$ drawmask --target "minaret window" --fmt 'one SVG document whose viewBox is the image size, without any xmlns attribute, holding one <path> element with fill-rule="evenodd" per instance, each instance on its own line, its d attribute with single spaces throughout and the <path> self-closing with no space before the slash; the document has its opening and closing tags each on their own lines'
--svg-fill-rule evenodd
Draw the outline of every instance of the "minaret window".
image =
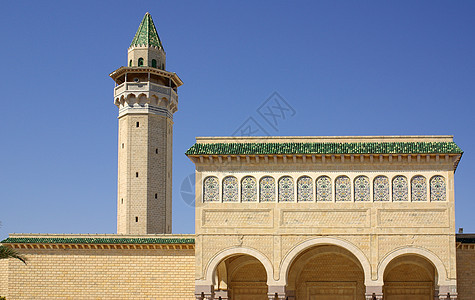
<svg viewBox="0 0 475 300">
<path fill-rule="evenodd" d="M 144 62 L 143 58 L 139 58 L 138 61 L 138 66 L 143 66 Z"/>
<path fill-rule="evenodd" d="M 129 67 L 132 67 L 132 60 L 130 60 L 129 63 Z"/>
<path fill-rule="evenodd" d="M 152 67 L 155 68 L 157 67 L 157 61 L 154 59 L 152 59 Z"/>
</svg>

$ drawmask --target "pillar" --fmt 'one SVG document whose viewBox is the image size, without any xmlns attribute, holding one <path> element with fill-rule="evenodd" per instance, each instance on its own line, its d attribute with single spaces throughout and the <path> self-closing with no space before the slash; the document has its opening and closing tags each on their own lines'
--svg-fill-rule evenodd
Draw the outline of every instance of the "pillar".
<svg viewBox="0 0 475 300">
<path fill-rule="evenodd" d="M 457 290 L 456 286 L 450 286 L 446 285 L 448 286 L 439 286 L 439 299 L 442 300 L 453 300 L 457 299 Z"/>
<path fill-rule="evenodd" d="M 366 286 L 365 299 L 368 300 L 382 300 L 383 298 L 383 287 L 381 286 Z"/>
<path fill-rule="evenodd" d="M 268 299 L 271 300 L 286 300 L 285 286 L 268 286 Z"/>
</svg>

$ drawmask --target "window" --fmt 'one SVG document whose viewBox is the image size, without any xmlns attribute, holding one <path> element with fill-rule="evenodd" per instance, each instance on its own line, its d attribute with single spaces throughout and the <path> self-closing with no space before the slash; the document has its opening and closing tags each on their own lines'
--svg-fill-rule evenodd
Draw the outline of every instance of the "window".
<svg viewBox="0 0 475 300">
<path fill-rule="evenodd" d="M 419 176 L 414 176 L 411 181 L 411 197 L 412 201 L 427 201 L 427 192 L 426 179 L 424 176 L 418 175 Z"/>
<path fill-rule="evenodd" d="M 223 202 L 237 202 L 239 201 L 238 196 L 238 182 L 236 177 L 232 176 L 228 176 L 223 179 L 222 187 L 222 191 L 223 195 L 222 196 Z"/>
<path fill-rule="evenodd" d="M 242 179 L 241 184 L 241 201 L 244 202 L 252 202 L 257 201 L 257 183 L 255 178 L 251 176 L 247 176 Z"/>
<path fill-rule="evenodd" d="M 129 63 L 129 67 L 132 67 L 132 60 L 130 60 Z"/>
<path fill-rule="evenodd" d="M 393 178 L 392 183 L 392 198 L 393 202 L 402 201 L 408 201 L 408 182 L 406 177 L 404 176 L 398 175 Z"/>
<path fill-rule="evenodd" d="M 279 187 L 278 196 L 279 194 L 279 202 L 290 202 L 294 201 L 294 190 L 293 181 L 291 177 L 289 176 L 284 176 L 280 178 L 278 183 Z"/>
<path fill-rule="evenodd" d="M 158 198 L 158 194 L 156 192 L 154 196 L 155 196 L 155 200 L 156 199 Z"/>
<path fill-rule="evenodd" d="M 351 184 L 350 179 L 346 176 L 340 176 L 336 178 L 335 183 L 335 193 L 336 201 L 351 201 Z"/>
<path fill-rule="evenodd" d="M 139 58 L 138 61 L 138 66 L 143 66 L 144 62 L 143 58 Z"/>
<path fill-rule="evenodd" d="M 359 176 L 354 179 L 354 195 L 355 201 L 370 201 L 370 186 L 368 177 L 364 176 Z"/>
<path fill-rule="evenodd" d="M 389 201 L 389 181 L 387 177 L 385 176 L 376 176 L 373 182 L 373 195 L 374 201 Z"/>
<path fill-rule="evenodd" d="M 445 178 L 442 176 L 436 175 L 438 176 L 433 176 L 430 180 L 430 197 L 431 201 L 446 201 L 446 187 Z"/>
<path fill-rule="evenodd" d="M 154 59 L 152 59 L 152 67 L 155 68 L 157 67 L 157 61 Z"/>
<path fill-rule="evenodd" d="M 218 177 L 211 176 L 206 178 L 205 179 L 203 185 L 203 201 L 206 202 L 218 202 L 219 200 L 219 182 L 217 178 Z"/>
<path fill-rule="evenodd" d="M 136 172 L 136 177 L 139 177 L 139 174 L 140 173 Z"/>
<path fill-rule="evenodd" d="M 275 200 L 275 182 L 274 178 L 269 176 L 266 176 L 261 178 L 260 183 L 260 202 L 274 202 Z"/>
<path fill-rule="evenodd" d="M 316 179 L 316 201 L 332 201 L 332 192 L 331 181 L 329 177 L 325 176 L 322 176 Z"/>
<path fill-rule="evenodd" d="M 138 217 L 135 217 L 135 222 L 138 222 Z"/>
<path fill-rule="evenodd" d="M 136 126 L 138 129 L 139 125 L 139 122 L 136 122 Z"/>
<path fill-rule="evenodd" d="M 310 177 L 306 176 L 301 176 L 297 181 L 297 201 L 300 202 L 306 202 L 313 201 L 313 181 Z"/>
</svg>

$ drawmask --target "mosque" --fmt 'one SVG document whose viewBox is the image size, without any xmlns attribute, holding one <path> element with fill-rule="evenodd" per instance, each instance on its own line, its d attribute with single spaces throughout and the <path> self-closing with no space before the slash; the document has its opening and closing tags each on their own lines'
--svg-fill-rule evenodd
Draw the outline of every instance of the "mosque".
<svg viewBox="0 0 475 300">
<path fill-rule="evenodd" d="M 475 299 L 475 235 L 455 233 L 454 174 L 463 152 L 454 142 L 452 136 L 305 136 L 283 137 L 198 137 L 185 154 L 196 165 L 195 216 L 195 234 L 187 235 L 171 234 L 173 114 L 178 110 L 178 89 L 183 83 L 177 74 L 166 70 L 166 55 L 151 16 L 146 13 L 129 48 L 127 64 L 109 75 L 115 81 L 114 102 L 119 109 L 117 234 L 92 235 L 76 234 L 12 234 L 1 243 L 28 257 L 27 266 L 16 260 L 0 260 L 0 295 L 9 299 L 128 299 L 329 300 L 392 300 Z"/>
</svg>

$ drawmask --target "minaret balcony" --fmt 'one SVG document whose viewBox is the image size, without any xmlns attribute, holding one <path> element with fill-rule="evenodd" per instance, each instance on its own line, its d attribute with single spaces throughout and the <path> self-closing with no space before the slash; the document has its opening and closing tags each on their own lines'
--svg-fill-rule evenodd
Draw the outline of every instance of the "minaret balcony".
<svg viewBox="0 0 475 300">
<path fill-rule="evenodd" d="M 130 97 L 137 98 L 144 94 L 147 98 L 151 98 L 153 96 L 157 97 L 157 99 L 161 99 L 165 98 L 169 103 L 173 103 L 176 107 L 178 103 L 178 96 L 176 92 L 173 88 L 150 82 L 125 82 L 115 87 L 114 92 L 115 105 L 119 106 L 125 99 L 126 103 Z"/>
</svg>

